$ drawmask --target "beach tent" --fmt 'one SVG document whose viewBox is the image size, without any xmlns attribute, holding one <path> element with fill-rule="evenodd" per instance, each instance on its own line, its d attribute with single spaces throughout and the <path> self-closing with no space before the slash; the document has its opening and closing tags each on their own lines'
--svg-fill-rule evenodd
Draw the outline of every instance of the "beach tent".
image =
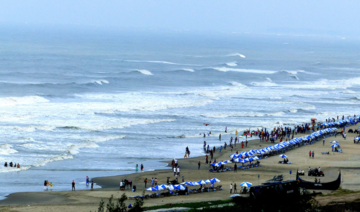
<svg viewBox="0 0 360 212">
<path fill-rule="evenodd" d="M 335 141 L 331 141 L 330 143 L 335 144 L 340 142 L 333 140 Z"/>
<path fill-rule="evenodd" d="M 208 179 L 204 181 L 208 184 L 211 184 L 211 180 L 209 179 Z"/>
<path fill-rule="evenodd" d="M 176 185 L 175 184 L 174 189 L 179 190 L 186 190 L 186 187 L 182 185 L 178 184 L 180 185 Z"/>
<path fill-rule="evenodd" d="M 198 184 L 203 185 L 207 184 L 204 180 L 200 180 L 199 182 L 198 180 Z"/>
<path fill-rule="evenodd" d="M 159 191 L 154 187 L 150 187 L 145 190 L 147 191 Z"/>
</svg>

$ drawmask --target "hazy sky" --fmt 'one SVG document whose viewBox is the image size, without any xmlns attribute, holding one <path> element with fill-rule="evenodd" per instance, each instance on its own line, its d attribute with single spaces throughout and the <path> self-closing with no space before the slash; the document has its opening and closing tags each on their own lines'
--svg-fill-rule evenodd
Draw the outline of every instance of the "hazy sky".
<svg viewBox="0 0 360 212">
<path fill-rule="evenodd" d="M 205 30 L 235 32 L 274 32 L 285 31 L 308 32 L 320 32 L 357 35 L 360 31 L 359 25 L 360 15 L 360 1 L 356 0 L 349 1 L 327 0 L 304 0 L 298 1 L 286 0 L 282 1 L 278 0 L 249 1 L 241 0 L 234 1 L 218 0 L 128 0 L 85 0 L 13 0 L 9 1 L 0 0 L 0 24 L 32 24 L 72 26 L 97 26 L 121 28 L 149 28 L 191 30 Z"/>
</svg>

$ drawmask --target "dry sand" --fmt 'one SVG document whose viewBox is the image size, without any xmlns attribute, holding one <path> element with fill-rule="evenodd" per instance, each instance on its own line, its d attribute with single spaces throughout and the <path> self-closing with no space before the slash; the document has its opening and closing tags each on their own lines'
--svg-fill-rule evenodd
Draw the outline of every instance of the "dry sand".
<svg viewBox="0 0 360 212">
<path fill-rule="evenodd" d="M 223 191 L 201 193 L 184 196 L 175 196 L 163 198 L 145 199 L 145 206 L 161 205 L 171 203 L 194 202 L 216 200 L 229 199 L 229 187 L 230 183 L 236 183 L 240 189 L 239 184 L 245 181 L 253 183 L 255 185 L 266 181 L 275 175 L 284 174 L 284 180 L 295 179 L 295 174 L 297 169 L 307 171 L 309 167 L 321 167 L 325 174 L 321 179 L 322 182 L 332 181 L 336 179 L 340 168 L 342 172 L 342 188 L 352 190 L 360 190 L 360 171 L 359 167 L 360 155 L 360 145 L 353 142 L 355 134 L 349 133 L 346 141 L 340 136 L 327 138 L 324 147 L 322 140 L 310 145 L 300 147 L 285 153 L 293 164 L 288 165 L 278 164 L 278 162 L 281 158 L 274 156 L 267 159 L 261 160 L 262 167 L 246 170 L 238 170 L 238 172 L 214 173 L 209 172 L 209 166 L 205 164 L 205 157 L 199 157 L 179 160 L 179 164 L 181 168 L 181 176 L 185 176 L 185 181 L 196 181 L 208 179 L 216 177 L 222 181 L 219 184 L 223 186 Z M 62 211 L 96 211 L 101 198 L 107 201 L 112 194 L 116 198 L 120 197 L 124 192 L 119 190 L 119 182 L 123 179 L 130 179 L 137 187 L 137 192 L 134 193 L 129 190 L 124 191 L 127 196 L 141 195 L 144 188 L 144 179 L 148 177 L 148 187 L 152 177 L 158 178 L 158 184 L 165 184 L 167 177 L 171 177 L 170 180 L 174 179 L 173 173 L 170 166 L 169 169 L 118 176 L 96 178 L 93 180 L 103 188 L 92 191 L 87 190 L 79 191 L 40 192 L 18 193 L 10 194 L 7 199 L 0 201 L 0 211 Z M 254 140 L 249 143 L 247 148 L 242 149 L 239 143 L 231 153 L 229 148 L 221 153 L 215 152 L 215 158 L 219 161 L 230 159 L 229 155 L 237 150 L 241 151 L 246 150 L 263 148 L 272 144 L 269 142 Z M 330 142 L 333 140 L 338 140 L 344 153 L 331 153 Z M 308 154 L 310 150 L 315 152 L 315 159 L 309 158 Z M 303 178 L 309 181 L 313 181 L 315 177 L 307 177 L 306 174 Z M 197 164 L 200 159 L 201 163 L 201 169 L 197 171 Z M 345 129 L 357 129 L 358 125 Z M 330 155 L 324 155 L 320 152 L 330 152 Z M 132 200 L 128 200 L 127 204 L 135 202 Z M 305 134 L 297 134 L 300 138 Z M 293 174 L 288 174 L 291 169 Z"/>
</svg>

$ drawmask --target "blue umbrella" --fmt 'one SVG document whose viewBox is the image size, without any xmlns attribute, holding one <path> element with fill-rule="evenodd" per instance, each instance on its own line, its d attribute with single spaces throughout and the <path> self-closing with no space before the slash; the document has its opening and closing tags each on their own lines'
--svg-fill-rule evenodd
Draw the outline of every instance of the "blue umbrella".
<svg viewBox="0 0 360 212">
<path fill-rule="evenodd" d="M 330 146 L 334 148 L 335 147 L 339 147 L 339 145 L 338 144 L 334 144 Z"/>
<path fill-rule="evenodd" d="M 330 143 L 331 143 L 335 144 L 340 142 L 336 141 L 331 141 Z"/>
<path fill-rule="evenodd" d="M 192 182 L 184 182 L 186 183 L 181 183 L 183 184 L 193 186 Z"/>
<path fill-rule="evenodd" d="M 153 187 L 150 187 L 145 190 L 147 191 L 159 191 L 157 189 Z"/>
<path fill-rule="evenodd" d="M 174 189 L 179 190 L 184 190 L 187 188 L 185 186 L 181 185 L 176 185 L 175 184 Z"/>
<path fill-rule="evenodd" d="M 278 156 L 282 158 L 287 158 L 287 156 L 283 154 Z"/>
<path fill-rule="evenodd" d="M 211 183 L 217 183 L 222 182 L 218 179 L 216 178 L 212 178 L 214 179 L 211 179 Z"/>
<path fill-rule="evenodd" d="M 204 180 L 200 180 L 199 182 L 198 180 L 198 184 L 203 185 L 207 184 Z"/>
<path fill-rule="evenodd" d="M 252 184 L 248 182 L 244 182 L 240 184 L 240 186 L 249 187 L 253 186 L 252 185 Z"/>
</svg>

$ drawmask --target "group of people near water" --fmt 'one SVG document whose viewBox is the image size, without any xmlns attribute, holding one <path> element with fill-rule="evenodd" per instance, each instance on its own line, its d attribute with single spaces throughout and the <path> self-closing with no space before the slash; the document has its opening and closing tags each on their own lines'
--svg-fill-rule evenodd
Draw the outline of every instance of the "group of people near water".
<svg viewBox="0 0 360 212">
<path fill-rule="evenodd" d="M 5 161 L 4 167 L 8 167 L 9 165 L 9 167 L 20 168 L 20 164 L 18 163 L 19 164 L 14 163 L 13 165 L 13 162 L 10 162 L 9 164 L 6 162 Z"/>
</svg>

